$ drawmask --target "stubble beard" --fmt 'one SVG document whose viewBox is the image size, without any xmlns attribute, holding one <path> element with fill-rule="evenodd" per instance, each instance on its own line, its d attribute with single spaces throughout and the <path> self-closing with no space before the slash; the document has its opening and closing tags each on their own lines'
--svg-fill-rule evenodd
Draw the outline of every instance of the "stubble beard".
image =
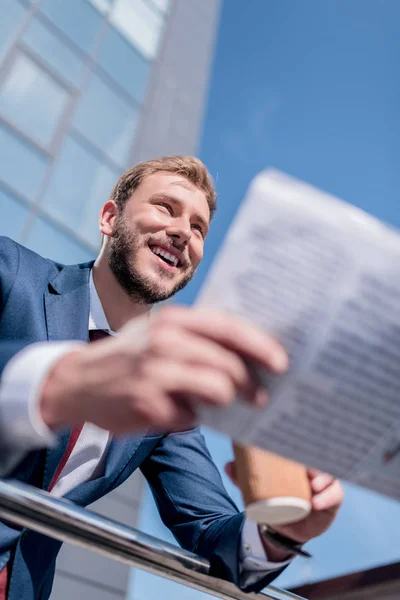
<svg viewBox="0 0 400 600">
<path fill-rule="evenodd" d="M 166 300 L 174 295 L 186 286 L 192 278 L 194 274 L 194 270 L 191 271 L 174 286 L 168 291 L 162 281 L 163 279 L 167 281 L 160 266 L 160 276 L 161 282 L 157 283 L 153 278 L 147 277 L 141 273 L 136 263 L 136 257 L 143 244 L 140 234 L 136 231 L 129 229 L 122 215 L 117 218 L 115 225 L 114 233 L 110 240 L 108 251 L 108 261 L 110 268 L 118 282 L 127 295 L 133 300 L 141 304 L 150 305 Z"/>
</svg>

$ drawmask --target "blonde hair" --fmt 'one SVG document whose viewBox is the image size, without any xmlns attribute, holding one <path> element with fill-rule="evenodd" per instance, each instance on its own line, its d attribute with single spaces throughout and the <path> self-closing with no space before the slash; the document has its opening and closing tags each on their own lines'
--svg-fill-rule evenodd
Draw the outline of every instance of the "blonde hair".
<svg viewBox="0 0 400 600">
<path fill-rule="evenodd" d="M 216 209 L 216 194 L 213 180 L 207 169 L 200 159 L 187 155 L 177 155 L 175 156 L 166 156 L 153 159 L 139 163 L 122 174 L 116 183 L 109 198 L 117 204 L 119 210 L 122 211 L 126 203 L 137 188 L 144 179 L 149 176 L 160 171 L 179 174 L 184 177 L 205 194 L 210 212 L 210 220 Z"/>
</svg>

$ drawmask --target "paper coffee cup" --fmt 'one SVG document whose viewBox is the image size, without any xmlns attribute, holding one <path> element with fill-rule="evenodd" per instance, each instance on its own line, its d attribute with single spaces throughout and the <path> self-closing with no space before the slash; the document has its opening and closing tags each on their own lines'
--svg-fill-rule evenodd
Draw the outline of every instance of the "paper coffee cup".
<svg viewBox="0 0 400 600">
<path fill-rule="evenodd" d="M 236 478 L 244 499 L 246 514 L 248 518 L 254 521 L 271 525 L 282 525 L 292 523 L 303 519 L 311 512 L 311 490 L 306 467 L 300 464 L 253 446 L 242 446 L 234 442 L 233 446 L 235 461 Z"/>
</svg>

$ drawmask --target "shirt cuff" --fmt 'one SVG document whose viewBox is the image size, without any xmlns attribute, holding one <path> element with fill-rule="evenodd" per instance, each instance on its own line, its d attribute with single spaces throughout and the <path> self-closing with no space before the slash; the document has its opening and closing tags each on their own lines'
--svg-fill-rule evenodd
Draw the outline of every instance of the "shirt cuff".
<svg viewBox="0 0 400 600">
<path fill-rule="evenodd" d="M 269 561 L 258 531 L 257 523 L 248 519 L 246 519 L 243 526 L 240 551 L 240 560 L 241 574 L 250 571 L 259 571 L 261 576 L 261 572 L 265 575 L 266 572 L 278 570 L 289 564 L 291 562 L 292 558 L 279 562 Z"/>
<path fill-rule="evenodd" d="M 0 384 L 0 427 L 1 445 L 7 448 L 20 448 L 28 450 L 50 446 L 55 443 L 55 435 L 47 426 L 41 417 L 39 405 L 40 394 L 46 377 L 55 363 L 64 355 L 81 345 L 80 342 L 43 342 L 31 344 L 15 355 L 7 364 L 2 373 Z"/>
</svg>

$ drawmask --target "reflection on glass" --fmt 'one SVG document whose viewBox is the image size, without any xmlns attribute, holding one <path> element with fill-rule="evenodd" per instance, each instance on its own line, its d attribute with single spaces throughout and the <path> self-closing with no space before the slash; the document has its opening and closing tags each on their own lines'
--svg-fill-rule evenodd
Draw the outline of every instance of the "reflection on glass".
<svg viewBox="0 0 400 600">
<path fill-rule="evenodd" d="M 70 136 L 65 142 L 54 173 L 43 200 L 43 208 L 78 233 L 85 237 L 89 243 L 98 244 L 100 239 L 98 228 L 98 216 L 100 208 L 107 200 L 109 194 L 119 174 L 102 163 L 79 143 Z"/>
<path fill-rule="evenodd" d="M 107 14 L 111 7 L 113 0 L 87 0 L 102 14 Z"/>
<path fill-rule="evenodd" d="M 54 260 L 63 264 L 69 264 L 82 263 L 94 259 L 95 256 L 93 252 L 81 245 L 70 236 L 45 219 L 37 217 L 33 226 L 29 234 L 25 245 L 42 256 Z"/>
<path fill-rule="evenodd" d="M 150 63 L 117 32 L 114 28 L 110 27 L 107 31 L 99 51 L 98 60 L 99 64 L 122 86 L 140 102 L 144 100 L 145 93 L 150 67 Z"/>
<path fill-rule="evenodd" d="M 29 213 L 28 209 L 17 201 L 9 194 L 0 187 L 0 234 L 14 239 L 15 241 L 19 241 L 25 223 Z"/>
<path fill-rule="evenodd" d="M 89 53 L 93 49 L 93 45 L 102 20 L 101 16 L 96 9 L 84 0 L 42 0 L 39 7 L 42 12 L 47 16 L 67 35 L 83 50 Z"/>
<path fill-rule="evenodd" d="M 60 118 L 68 99 L 66 91 L 57 84 L 48 74 L 43 71 L 29 58 L 23 54 L 19 54 L 7 75 L 0 90 L 0 114 L 5 118 L 13 122 L 23 131 L 45 146 L 49 146 L 54 134 Z"/>
<path fill-rule="evenodd" d="M 15 191 L 20 193 L 30 199 L 35 199 L 44 176 L 47 165 L 47 160 L 34 149 L 5 127 L 0 126 L 0 180 L 10 185 Z"/>
<path fill-rule="evenodd" d="M 110 16 L 111 23 L 132 43 L 139 49 L 146 58 L 153 59 L 156 55 L 163 24 L 163 19 L 159 12 L 150 8 L 150 4 L 148 4 L 143 0 L 116 0 L 115 4 Z"/>
<path fill-rule="evenodd" d="M 37 19 L 34 19 L 29 26 L 23 36 L 23 42 L 44 60 L 62 76 L 75 86 L 79 85 L 84 63 L 81 57 L 73 51 L 56 35 Z"/>
<path fill-rule="evenodd" d="M 101 79 L 93 73 L 89 84 L 81 100 L 74 118 L 73 124 L 86 138 L 105 152 L 115 162 L 125 167 L 132 142 L 137 121 L 137 110 L 129 103 L 119 96 Z"/>
<path fill-rule="evenodd" d="M 149 2 L 157 7 L 157 9 L 164 13 L 165 13 L 168 11 L 170 3 L 170 0 L 149 0 Z"/>
<path fill-rule="evenodd" d="M 26 9 L 14 0 L 1 0 L 0 38 L 0 57 L 7 50 L 23 20 L 24 14 L 26 13 Z"/>
</svg>

